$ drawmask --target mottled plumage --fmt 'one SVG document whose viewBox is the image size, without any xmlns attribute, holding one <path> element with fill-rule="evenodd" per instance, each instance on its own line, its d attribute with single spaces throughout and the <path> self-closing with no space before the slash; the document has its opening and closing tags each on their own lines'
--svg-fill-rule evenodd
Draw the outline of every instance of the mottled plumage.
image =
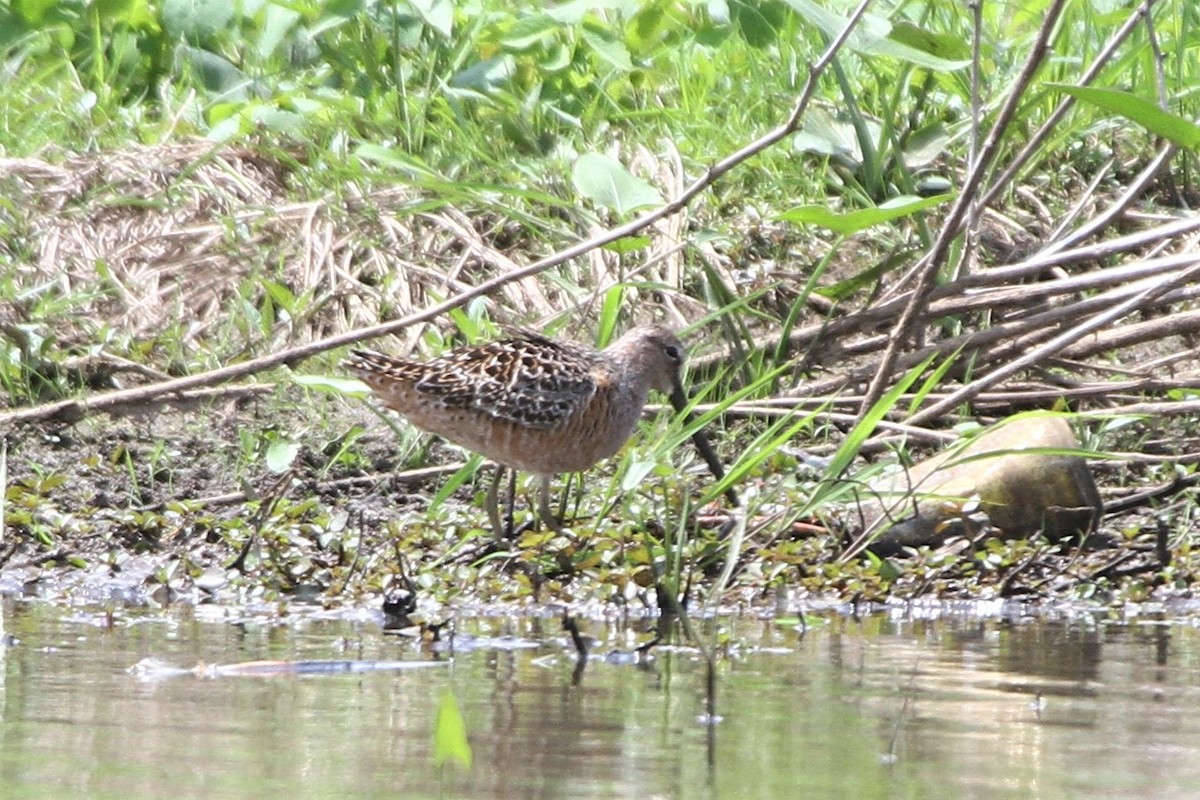
<svg viewBox="0 0 1200 800">
<path fill-rule="evenodd" d="M 677 383 L 685 354 L 681 343 L 670 330 L 657 324 L 634 328 L 602 352 L 576 343 L 554 340 L 532 331 L 520 330 L 507 339 L 459 348 L 425 363 L 405 360 L 367 351 L 355 351 L 343 365 L 367 383 L 386 404 L 419 427 L 479 453 L 504 466 L 546 476 L 562 472 L 582 471 L 617 452 L 633 433 L 651 388 L 669 394 Z"/>
</svg>

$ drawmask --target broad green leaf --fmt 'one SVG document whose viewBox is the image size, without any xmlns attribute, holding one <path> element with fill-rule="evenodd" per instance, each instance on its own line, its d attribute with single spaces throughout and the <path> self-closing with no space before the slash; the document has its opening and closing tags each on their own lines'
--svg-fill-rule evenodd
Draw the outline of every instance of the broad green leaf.
<svg viewBox="0 0 1200 800">
<path fill-rule="evenodd" d="M 950 135 L 944 123 L 938 121 L 923 127 L 913 132 L 905 141 L 903 154 L 905 166 L 911 171 L 916 171 L 933 163 L 948 150 L 947 145 L 950 140 Z"/>
<path fill-rule="evenodd" d="M 262 57 L 268 57 L 279 49 L 285 38 L 302 18 L 301 14 L 294 10 L 273 3 L 265 9 L 262 31 L 255 45 L 255 49 Z"/>
<path fill-rule="evenodd" d="M 832 211 L 825 206 L 817 205 L 801 206 L 782 213 L 777 217 L 782 220 L 797 223 L 818 225 L 842 234 L 851 234 L 873 226 L 913 214 L 919 211 L 947 202 L 952 196 L 950 193 L 926 198 L 903 196 L 892 199 L 876 207 L 840 213 Z"/>
<path fill-rule="evenodd" d="M 242 129 L 242 118 L 238 115 L 232 115 L 216 121 L 212 124 L 206 134 L 206 139 L 216 142 L 225 142 L 230 140 L 239 135 Z"/>
<path fill-rule="evenodd" d="M 765 15 L 766 4 L 755 2 L 744 2 L 740 0 L 731 0 L 728 4 L 728 11 L 732 20 L 737 26 L 747 44 L 755 48 L 761 49 L 775 44 L 778 38 L 778 29 L 776 24 Z"/>
<path fill-rule="evenodd" d="M 209 38 L 226 29 L 234 17 L 235 9 L 233 0 L 163 0 L 160 13 L 163 30 L 173 39 L 182 39 L 193 44 Z"/>
<path fill-rule="evenodd" d="M 802 130 L 795 134 L 792 141 L 793 147 L 798 151 L 836 158 L 845 165 L 855 168 L 863 164 L 862 144 L 853 123 L 836 117 L 822 109 L 816 109 L 806 117 Z M 877 147 L 882 135 L 882 126 L 876 120 L 866 119 L 865 123 L 868 137 Z"/>
<path fill-rule="evenodd" d="M 132 9 L 133 4 L 132 0 L 94 0 L 90 5 L 97 13 L 100 19 L 106 22 L 113 19 L 123 19 Z"/>
<path fill-rule="evenodd" d="M 206 89 L 228 101 L 242 101 L 247 99 L 250 82 L 246 75 L 225 57 L 205 49 L 181 43 L 175 50 L 175 61 L 178 69 L 185 71 L 198 78 Z"/>
<path fill-rule="evenodd" d="M 1200 126 L 1185 118 L 1163 110 L 1154 102 L 1144 97 L 1115 89 L 1076 86 L 1067 84 L 1051 83 L 1047 85 L 1111 113 L 1119 115 L 1143 127 L 1150 132 L 1163 137 L 1182 147 L 1189 148 L 1200 148 Z"/>
<path fill-rule="evenodd" d="M 906 25 L 897 32 L 885 18 L 865 13 L 847 41 L 847 47 L 866 55 L 880 55 L 892 57 L 935 71 L 945 72 L 961 69 L 970 65 L 969 59 L 964 57 L 950 59 L 934 54 L 948 51 L 946 43 L 932 40 L 923 30 L 920 37 L 914 30 L 915 26 Z M 848 23 L 848 18 L 825 9 L 811 0 L 783 0 L 804 18 L 821 29 L 830 39 L 839 35 Z"/>
<path fill-rule="evenodd" d="M 453 694 L 448 690 L 443 693 L 439 702 L 434 731 L 434 764 L 439 765 L 449 761 L 469 770 L 473 761 L 472 751 L 467 735 L 465 721 L 459 706 Z"/>
<path fill-rule="evenodd" d="M 93 6 L 99 15 L 101 20 L 106 22 L 114 20 L 124 23 L 134 28 L 149 29 L 157 28 L 156 20 L 148 4 L 148 0 L 95 0 Z"/>
<path fill-rule="evenodd" d="M 634 211 L 662 203 L 661 195 L 648 183 L 632 175 L 621 165 L 608 157 L 597 154 L 584 154 L 577 160 L 572 172 L 572 180 L 577 190 L 585 197 L 598 204 L 611 209 L 622 215 Z"/>
<path fill-rule="evenodd" d="M 58 5 L 57 0 L 13 0 L 11 8 L 29 27 L 39 27 L 51 10 L 55 10 Z"/>
<path fill-rule="evenodd" d="M 271 472 L 278 474 L 285 472 L 290 468 L 300 450 L 301 445 L 297 442 L 282 438 L 277 438 L 269 445 L 266 455 L 266 465 Z"/>
<path fill-rule="evenodd" d="M 610 30 L 597 26 L 585 24 L 582 30 L 582 38 L 599 57 L 617 69 L 626 72 L 631 71 L 633 67 L 630 55 L 623 42 Z"/>
<path fill-rule="evenodd" d="M 527 50 L 540 45 L 553 36 L 561 27 L 560 23 L 548 14 L 521 17 L 505 32 L 500 41 L 501 46 L 506 50 L 519 52 Z"/>
<path fill-rule="evenodd" d="M 628 493 L 634 491 L 640 484 L 653 470 L 657 463 L 652 459 L 644 459 L 632 460 L 621 481 L 621 491 Z"/>
<path fill-rule="evenodd" d="M 254 124 L 255 128 L 277 133 L 298 134 L 304 127 L 304 118 L 300 115 L 293 112 L 267 105 L 259 105 L 251 109 L 250 117 Z"/>
<path fill-rule="evenodd" d="M 961 61 L 970 59 L 970 45 L 965 39 L 948 34 L 929 31 L 906 20 L 899 20 L 894 23 L 889 36 L 895 42 L 948 61 Z"/>
<path fill-rule="evenodd" d="M 454 9 L 454 4 L 448 0 L 410 0 L 411 5 L 428 25 L 437 31 L 444 37 L 449 38 L 452 32 Z"/>
<path fill-rule="evenodd" d="M 594 6 L 591 0 L 574 0 L 560 5 L 547 4 L 546 13 L 562 24 L 570 26 L 579 25 Z"/>
<path fill-rule="evenodd" d="M 450 78 L 450 83 L 452 87 L 463 89 L 472 89 L 486 94 L 510 81 L 517 71 L 516 61 L 509 55 L 503 55 L 479 61 Z"/>
<path fill-rule="evenodd" d="M 637 52 L 644 53 L 650 50 L 659 40 L 665 28 L 664 23 L 667 19 L 666 4 L 661 2 L 653 2 L 645 5 L 636 13 L 626 31 L 627 41 Z"/>
<path fill-rule="evenodd" d="M 294 311 L 296 300 L 294 293 L 285 285 L 277 281 L 269 279 L 262 279 L 261 286 L 265 293 L 269 296 L 276 306 L 290 312 Z"/>
<path fill-rule="evenodd" d="M 552 74 L 563 71 L 571 65 L 572 49 L 563 42 L 555 42 L 542 51 L 538 60 L 538 69 L 545 74 Z M 579 128 L 579 123 L 575 121 L 569 123 Z M 558 111 L 552 107 L 551 111 Z"/>
</svg>

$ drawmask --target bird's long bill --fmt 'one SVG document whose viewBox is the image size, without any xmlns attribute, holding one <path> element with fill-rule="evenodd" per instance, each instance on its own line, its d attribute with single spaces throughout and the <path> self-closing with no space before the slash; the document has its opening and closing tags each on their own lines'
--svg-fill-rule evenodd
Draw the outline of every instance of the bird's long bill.
<svg viewBox="0 0 1200 800">
<path fill-rule="evenodd" d="M 721 481 L 726 474 L 724 466 L 716 454 L 704 429 L 699 427 L 692 436 L 692 440 L 698 451 L 707 464 L 716 481 Z M 677 412 L 683 414 L 688 405 L 688 399 L 680 383 L 677 379 L 673 385 L 670 395 L 670 402 Z M 739 506 L 739 500 L 737 494 L 731 487 L 725 490 L 726 496 L 734 506 Z M 685 414 L 684 425 L 691 422 L 691 414 Z"/>
</svg>

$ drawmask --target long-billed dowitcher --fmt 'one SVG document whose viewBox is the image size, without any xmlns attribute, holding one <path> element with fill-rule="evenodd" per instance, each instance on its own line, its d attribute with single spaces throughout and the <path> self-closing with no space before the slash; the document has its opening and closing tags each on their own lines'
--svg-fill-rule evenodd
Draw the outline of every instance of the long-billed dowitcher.
<svg viewBox="0 0 1200 800">
<path fill-rule="evenodd" d="M 418 427 L 481 454 L 500 465 L 540 476 L 538 511 L 548 526 L 562 530 L 549 507 L 549 478 L 558 473 L 583 471 L 617 452 L 633 433 L 651 389 L 681 398 L 679 375 L 686 351 L 674 333 L 664 326 L 654 324 L 637 326 L 602 351 L 519 328 L 510 338 L 460 348 L 426 362 L 404 360 L 369 351 L 354 351 L 343 366 L 366 382 L 383 402 Z M 497 536 L 501 532 L 495 481 L 488 497 L 488 516 Z"/>
</svg>

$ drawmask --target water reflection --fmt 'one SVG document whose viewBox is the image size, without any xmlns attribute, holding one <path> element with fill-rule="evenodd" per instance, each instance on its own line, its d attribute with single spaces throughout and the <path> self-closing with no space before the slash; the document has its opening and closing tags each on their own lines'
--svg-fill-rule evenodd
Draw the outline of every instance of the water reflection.
<svg viewBox="0 0 1200 800">
<path fill-rule="evenodd" d="M 300 616 L 210 620 L 208 610 L 82 612 L 9 601 L 0 616 L 0 677 L 0 797 L 488 797 L 847 797 L 938 796 L 983 797 L 1184 797 L 1200 786 L 1200 760 L 1194 757 L 1200 652 L 1191 619 L 1114 621 L 1088 614 L 1060 618 L 918 616 L 896 613 L 853 619 L 829 614 L 803 636 L 770 620 L 724 618 L 714 623 L 729 644 L 716 667 L 718 725 L 705 726 L 705 661 L 693 647 L 655 647 L 652 664 L 594 658 L 575 684 L 575 653 L 555 618 L 457 619 L 457 630 L 475 636 L 516 638 L 477 641 L 448 655 L 401 637 L 385 636 L 373 615 L 349 621 Z M 265 677 L 139 679 L 129 668 L 149 656 L 178 667 L 272 659 L 440 661 L 430 669 Z M 475 758 L 470 772 L 434 764 L 432 739 L 439 698 L 450 690 L 461 707 Z M 652 637 L 647 624 L 583 621 L 583 632 L 600 640 L 594 652 L 629 651 Z"/>
</svg>

